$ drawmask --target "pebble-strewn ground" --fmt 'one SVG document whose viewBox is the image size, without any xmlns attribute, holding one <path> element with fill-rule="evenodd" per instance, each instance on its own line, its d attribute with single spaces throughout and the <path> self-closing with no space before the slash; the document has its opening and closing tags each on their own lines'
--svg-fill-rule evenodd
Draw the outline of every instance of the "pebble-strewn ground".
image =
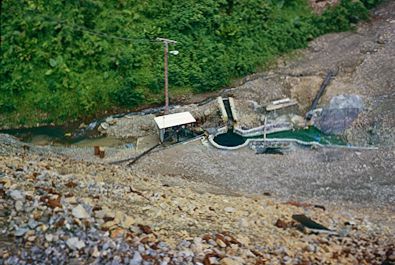
<svg viewBox="0 0 395 265">
<path fill-rule="evenodd" d="M 48 152 L 37 153 L 38 149 L 34 147 L 30 150 L 10 137 L 2 136 L 0 143 L 0 264 L 232 264 L 382 264 L 385 260 L 391 265 L 395 260 L 393 232 L 392 228 L 370 221 L 369 217 L 347 210 L 324 209 L 304 202 L 278 202 L 265 195 L 252 197 L 221 195 L 195 191 L 191 187 L 199 189 L 199 183 L 190 183 L 181 187 L 163 183 L 155 179 L 135 176 L 133 171 L 123 167 L 87 162 L 78 162 L 67 157 Z M 319 223 L 329 228 L 330 232 L 312 231 L 292 219 L 292 214 L 304 214 Z"/>
<path fill-rule="evenodd" d="M 346 202 L 377 207 L 394 207 L 395 203 L 395 152 L 390 148 L 381 148 L 377 150 L 359 150 L 327 148 L 321 148 L 314 150 L 307 148 L 303 149 L 299 147 L 282 155 L 258 155 L 248 147 L 234 151 L 217 150 L 216 148 L 205 146 L 198 141 L 187 145 L 180 145 L 150 154 L 133 166 L 134 170 L 144 175 L 159 175 L 169 177 L 181 177 L 222 187 L 229 191 L 260 194 L 268 191 L 279 198 L 301 200 L 306 199 L 321 202 Z"/>
</svg>

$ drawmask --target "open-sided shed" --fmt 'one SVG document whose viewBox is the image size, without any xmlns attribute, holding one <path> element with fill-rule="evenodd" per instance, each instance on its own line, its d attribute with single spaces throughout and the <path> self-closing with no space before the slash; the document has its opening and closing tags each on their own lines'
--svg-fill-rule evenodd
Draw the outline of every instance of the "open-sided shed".
<svg viewBox="0 0 395 265">
<path fill-rule="evenodd" d="M 156 124 L 157 124 L 159 131 L 160 139 L 162 143 L 164 140 L 166 129 L 175 127 L 179 127 L 183 125 L 191 124 L 196 122 L 196 120 L 192 115 L 190 112 L 179 112 L 181 113 L 177 113 L 160 116 L 154 118 Z"/>
</svg>

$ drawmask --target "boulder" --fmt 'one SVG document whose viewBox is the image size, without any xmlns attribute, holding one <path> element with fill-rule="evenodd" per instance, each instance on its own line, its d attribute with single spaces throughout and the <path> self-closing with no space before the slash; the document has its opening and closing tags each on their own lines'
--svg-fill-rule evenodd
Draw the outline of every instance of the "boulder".
<svg viewBox="0 0 395 265">
<path fill-rule="evenodd" d="M 223 258 L 220 262 L 220 265 L 242 265 L 242 263 L 240 263 L 240 262 L 230 258 L 226 257 L 227 258 Z"/>
<path fill-rule="evenodd" d="M 104 130 L 104 131 L 108 129 L 109 128 L 109 124 L 106 122 L 102 122 L 104 123 L 101 123 L 99 128 L 100 130 Z"/>
<path fill-rule="evenodd" d="M 342 134 L 345 130 L 349 128 L 353 122 L 358 116 L 363 109 L 363 102 L 361 97 L 357 95 L 341 95 L 332 98 L 330 102 L 329 106 L 323 108 L 321 113 L 314 122 L 315 126 L 319 128 L 323 133 L 328 134 Z"/>
<path fill-rule="evenodd" d="M 110 125 L 115 125 L 117 122 L 117 120 L 112 117 L 107 117 L 109 118 L 106 118 L 105 122 Z"/>
<path fill-rule="evenodd" d="M 72 215 L 77 218 L 81 219 L 85 219 L 90 217 L 88 213 L 86 211 L 82 205 L 80 205 L 76 206 L 76 207 L 72 209 Z"/>
<path fill-rule="evenodd" d="M 69 248 L 75 250 L 73 249 L 78 249 L 78 250 L 83 248 L 85 247 L 85 243 L 77 238 L 78 237 L 71 237 L 73 238 L 69 238 L 66 242 L 66 243 Z"/>
<path fill-rule="evenodd" d="M 10 195 L 11 198 L 16 201 L 22 201 L 22 203 L 25 199 L 25 197 L 24 193 L 18 190 L 12 190 L 9 195 Z"/>
</svg>

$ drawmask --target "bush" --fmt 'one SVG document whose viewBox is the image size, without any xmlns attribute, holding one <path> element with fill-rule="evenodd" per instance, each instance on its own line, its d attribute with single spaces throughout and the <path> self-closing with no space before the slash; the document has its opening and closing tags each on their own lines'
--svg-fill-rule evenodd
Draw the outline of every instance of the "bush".
<svg viewBox="0 0 395 265">
<path fill-rule="evenodd" d="M 143 95 L 135 90 L 131 84 L 129 83 L 128 83 L 123 86 L 115 91 L 111 93 L 111 98 L 116 105 L 129 108 L 134 107 L 142 103 L 144 99 Z"/>
<path fill-rule="evenodd" d="M 352 24 L 364 19 L 368 19 L 368 10 L 360 1 L 348 0 L 342 0 L 340 4 L 324 11 L 323 15 L 314 18 L 313 23 L 318 29 L 320 34 L 331 32 L 335 32 L 346 31 L 351 29 Z"/>
<path fill-rule="evenodd" d="M 156 99 L 156 94 L 163 89 L 163 44 L 155 41 L 155 37 L 168 37 L 179 41 L 175 48 L 181 52 L 177 57 L 169 57 L 169 80 L 170 94 L 173 87 L 182 88 L 193 88 L 195 92 L 212 91 L 228 85 L 231 79 L 252 73 L 275 56 L 307 45 L 309 39 L 328 32 L 349 30 L 352 23 L 367 18 L 368 9 L 378 4 L 381 0 L 342 0 L 340 4 L 327 10 L 320 16 L 313 15 L 306 0 L 219 0 L 185 1 L 167 0 L 145 1 L 55 1 L 3 0 L 1 6 L 1 57 L 0 74 L 2 78 L 0 90 L 1 95 L 0 108 L 2 114 L 16 113 L 29 118 L 34 112 L 46 114 L 59 122 L 88 115 L 114 107 L 129 108 Z"/>
</svg>

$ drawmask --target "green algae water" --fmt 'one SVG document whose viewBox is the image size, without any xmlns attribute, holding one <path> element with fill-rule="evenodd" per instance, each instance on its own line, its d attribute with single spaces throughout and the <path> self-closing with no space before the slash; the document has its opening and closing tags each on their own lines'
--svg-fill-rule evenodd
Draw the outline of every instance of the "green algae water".
<svg viewBox="0 0 395 265">
<path fill-rule="evenodd" d="M 294 139 L 299 140 L 307 142 L 317 142 L 324 145 L 347 145 L 346 139 L 344 137 L 333 135 L 328 135 L 323 133 L 315 127 L 310 127 L 306 129 L 291 130 L 267 134 L 267 138 L 271 139 L 276 138 L 285 139 L 283 138 Z"/>
<path fill-rule="evenodd" d="M 319 143 L 323 145 L 347 145 L 345 138 L 339 136 L 333 135 L 328 135 L 323 133 L 315 127 L 310 127 L 306 129 L 291 130 L 273 133 L 267 134 L 267 138 L 272 139 L 291 139 L 300 140 L 306 142 L 314 142 Z M 247 137 L 243 137 L 233 132 L 228 132 L 223 134 L 217 135 L 213 140 L 218 144 L 224 146 L 233 147 L 241 145 L 248 139 L 262 139 L 264 136 Z"/>
</svg>

